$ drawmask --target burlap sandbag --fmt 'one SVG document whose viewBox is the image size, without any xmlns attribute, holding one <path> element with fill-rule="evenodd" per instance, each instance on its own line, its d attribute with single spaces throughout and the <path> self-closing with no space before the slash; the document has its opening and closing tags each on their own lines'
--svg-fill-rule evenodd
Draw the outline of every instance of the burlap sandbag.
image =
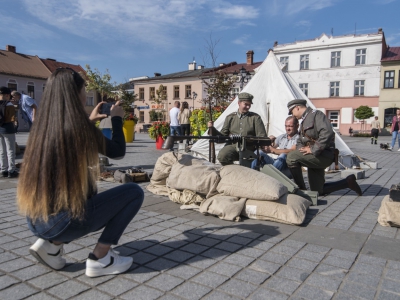
<svg viewBox="0 0 400 300">
<path fill-rule="evenodd" d="M 268 220 L 288 224 L 295 225 L 299 225 L 303 223 L 305 218 L 307 209 L 310 205 L 310 201 L 300 196 L 293 194 L 286 194 L 277 201 L 269 201 L 247 200 L 244 208 L 241 215 L 253 219 L 264 220 Z"/>
<path fill-rule="evenodd" d="M 400 202 L 394 202 L 387 194 L 382 201 L 381 206 L 378 212 L 379 213 L 378 220 L 379 224 L 383 226 L 398 227 L 400 227 Z"/>
<path fill-rule="evenodd" d="M 277 180 L 261 172 L 245 167 L 238 165 L 229 165 L 223 167 L 220 172 L 221 179 L 217 187 L 218 193 L 230 196 L 259 200 L 278 200 L 280 197 L 288 192 L 287 187 L 285 186 Z"/>
<path fill-rule="evenodd" d="M 154 194 L 158 195 L 169 196 L 169 190 L 166 186 L 166 180 L 170 173 L 173 163 L 174 165 L 183 154 L 177 154 L 173 152 L 168 152 L 159 157 L 155 165 L 153 173 L 150 180 L 150 184 L 145 188 Z"/>
<path fill-rule="evenodd" d="M 177 154 L 173 152 L 168 152 L 159 157 L 155 165 L 153 173 L 150 181 L 152 185 L 164 185 L 166 184 L 166 180 L 170 173 L 173 164 L 174 165 L 182 156 L 182 154 Z"/>
<path fill-rule="evenodd" d="M 240 221 L 240 214 L 244 207 L 246 201 L 245 197 L 240 199 L 236 197 L 220 195 L 219 194 L 205 200 L 200 206 L 200 212 L 204 214 L 209 214 L 218 216 L 220 219 Z"/>
<path fill-rule="evenodd" d="M 219 172 L 221 167 L 211 163 L 206 160 L 187 155 L 183 155 L 173 166 L 166 182 L 166 186 L 173 189 L 182 190 L 191 190 L 207 198 L 217 194 L 216 189 L 220 179 Z"/>
<path fill-rule="evenodd" d="M 198 206 L 204 201 L 204 197 L 202 197 L 194 192 L 194 191 L 189 190 L 185 190 L 181 191 L 169 188 L 169 192 L 168 195 L 170 200 L 176 203 L 186 205 L 194 204 Z"/>
</svg>

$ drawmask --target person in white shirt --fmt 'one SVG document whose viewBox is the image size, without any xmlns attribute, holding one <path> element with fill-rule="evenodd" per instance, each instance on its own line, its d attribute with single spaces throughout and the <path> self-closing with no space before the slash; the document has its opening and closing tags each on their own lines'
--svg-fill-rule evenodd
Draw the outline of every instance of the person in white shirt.
<svg viewBox="0 0 400 300">
<path fill-rule="evenodd" d="M 182 135 L 181 132 L 181 128 L 179 122 L 178 116 L 180 111 L 180 103 L 179 101 L 175 101 L 174 103 L 174 107 L 170 110 L 169 115 L 170 113 L 170 135 L 172 136 L 176 135 L 175 134 L 179 136 Z M 173 151 L 173 147 L 169 149 L 171 150 L 169 151 Z"/>
</svg>

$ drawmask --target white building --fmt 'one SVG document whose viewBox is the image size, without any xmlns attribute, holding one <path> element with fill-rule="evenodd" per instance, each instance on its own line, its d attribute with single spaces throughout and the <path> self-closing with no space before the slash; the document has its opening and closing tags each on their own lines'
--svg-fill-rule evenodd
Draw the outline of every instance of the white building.
<svg viewBox="0 0 400 300">
<path fill-rule="evenodd" d="M 342 133 L 347 134 L 350 127 L 356 130 L 362 129 L 360 120 L 354 118 L 354 110 L 362 105 L 369 105 L 378 116 L 380 84 L 380 62 L 387 48 L 383 31 L 379 28 L 378 33 L 357 35 L 331 36 L 324 34 L 315 39 L 299 41 L 293 43 L 280 45 L 276 42 L 273 49 L 275 54 L 282 64 L 287 65 L 287 70 L 303 91 L 318 109 L 326 113 L 335 128 Z M 368 124 L 365 129 L 371 129 Z M 366 122 L 371 123 L 372 118 Z"/>
</svg>

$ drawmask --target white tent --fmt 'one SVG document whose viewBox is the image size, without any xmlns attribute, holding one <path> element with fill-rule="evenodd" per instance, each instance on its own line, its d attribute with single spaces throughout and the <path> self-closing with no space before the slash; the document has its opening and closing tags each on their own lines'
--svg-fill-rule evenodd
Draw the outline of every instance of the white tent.
<svg viewBox="0 0 400 300">
<path fill-rule="evenodd" d="M 272 135 L 276 136 L 285 133 L 284 122 L 288 115 L 287 103 L 294 99 L 304 99 L 308 101 L 307 105 L 315 109 L 315 107 L 305 94 L 301 90 L 288 73 L 282 71 L 282 66 L 274 54 L 272 49 L 261 66 L 256 69 L 256 73 L 251 80 L 242 91 L 254 95 L 253 104 L 250 110 L 260 115 L 265 125 L 268 136 Z M 354 154 L 336 132 L 335 143 L 340 152 L 341 160 L 346 166 L 351 166 L 351 158 Z M 238 110 L 238 100 L 237 96 L 224 112 L 214 123 L 215 129 L 221 130 L 227 115 Z M 208 140 L 198 140 L 193 146 L 191 150 L 195 153 L 208 159 L 209 144 Z M 216 154 L 225 144 L 216 144 Z M 345 157 L 350 159 L 343 159 Z"/>
</svg>

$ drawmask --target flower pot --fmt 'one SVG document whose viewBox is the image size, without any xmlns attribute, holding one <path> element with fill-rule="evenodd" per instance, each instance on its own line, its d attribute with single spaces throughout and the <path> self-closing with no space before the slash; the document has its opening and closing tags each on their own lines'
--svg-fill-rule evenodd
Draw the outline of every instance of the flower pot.
<svg viewBox="0 0 400 300">
<path fill-rule="evenodd" d="M 161 148 L 162 150 L 162 146 L 164 142 L 164 140 L 162 136 L 158 136 L 156 139 L 156 149 L 160 150 Z"/>
<path fill-rule="evenodd" d="M 111 140 L 112 138 L 112 129 L 110 128 L 105 128 L 101 129 L 102 132 L 105 137 Z"/>
<path fill-rule="evenodd" d="M 125 120 L 123 124 L 123 131 L 125 139 L 125 142 L 129 143 L 133 142 L 134 138 L 134 134 L 135 122 L 132 120 Z"/>
</svg>

